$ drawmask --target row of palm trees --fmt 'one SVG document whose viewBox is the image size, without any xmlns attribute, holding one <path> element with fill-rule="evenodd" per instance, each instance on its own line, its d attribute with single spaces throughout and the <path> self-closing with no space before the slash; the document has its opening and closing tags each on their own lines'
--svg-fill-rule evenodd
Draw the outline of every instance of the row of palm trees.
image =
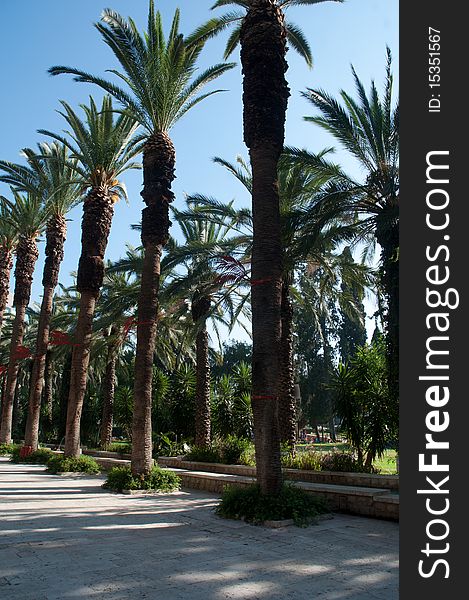
<svg viewBox="0 0 469 600">
<path fill-rule="evenodd" d="M 292 149 L 283 152 L 285 115 L 289 93 L 286 77 L 286 41 L 310 61 L 309 47 L 297 26 L 284 23 L 283 8 L 304 3 L 293 0 L 248 0 L 236 2 L 217 1 L 214 8 L 235 3 L 242 10 L 211 20 L 186 38 L 179 31 L 179 11 L 175 12 L 169 34 L 165 39 L 161 15 L 150 0 L 147 29 L 142 34 L 133 21 L 107 9 L 95 26 L 117 60 L 120 68 L 112 71 L 120 85 L 74 68 L 59 66 L 50 68 L 51 75 L 69 73 L 78 81 L 92 83 L 107 92 L 99 109 L 92 97 L 82 119 L 65 101 L 62 105 L 68 132 L 61 134 L 40 130 L 55 141 L 40 145 L 38 152 L 24 150 L 27 167 L 1 161 L 2 180 L 11 185 L 14 201 L 2 200 L 6 226 L 1 229 L 0 275 L 5 283 L 16 250 L 14 306 L 15 310 L 6 388 L 3 399 L 0 443 L 11 439 L 11 418 L 18 366 L 18 348 L 22 347 L 25 315 L 37 253 L 36 238 L 45 226 L 47 241 L 43 299 L 35 351 L 25 444 L 37 447 L 40 400 L 48 345 L 53 293 L 57 284 L 66 231 L 65 214 L 76 203 L 83 200 L 82 247 L 76 280 L 79 302 L 72 357 L 64 454 L 75 457 L 80 451 L 80 421 L 85 395 L 95 312 L 105 276 L 105 253 L 116 200 L 126 196 L 121 177 L 126 168 L 137 168 L 136 155 L 143 153 L 143 202 L 141 228 L 142 250 L 138 257 L 138 284 L 133 291 L 137 294 L 132 461 L 132 473 L 145 476 L 152 466 L 151 409 L 153 364 L 162 320 L 159 304 L 161 292 L 177 298 L 180 291 L 190 298 L 192 319 L 195 325 L 198 374 L 197 444 L 205 445 L 210 439 L 208 344 L 207 319 L 222 305 L 228 306 L 233 324 L 250 299 L 253 338 L 252 399 L 258 480 L 264 492 L 277 493 L 281 486 L 280 438 L 293 443 L 292 307 L 289 292 L 298 263 L 321 264 L 336 242 L 374 233 L 382 248 L 382 287 L 388 303 L 387 324 L 390 365 L 396 365 L 396 280 L 397 256 L 396 233 L 398 189 L 397 111 L 392 109 L 392 77 L 388 60 L 385 96 L 382 102 L 373 84 L 369 98 L 357 76 L 358 102 L 343 92 L 345 108 L 321 91 L 308 90 L 308 97 L 323 115 L 313 119 L 363 162 L 369 177 L 365 183 L 355 182 L 324 154 Z M 243 73 L 244 138 L 250 154 L 250 166 L 240 160 L 237 165 L 216 159 L 239 179 L 252 198 L 252 210 L 240 210 L 201 195 L 189 198 L 187 211 L 173 211 L 187 240 L 182 246 L 170 238 L 170 207 L 175 167 L 175 150 L 169 134 L 174 124 L 199 102 L 221 90 L 202 91 L 205 86 L 235 65 L 222 62 L 196 75 L 197 62 L 207 40 L 233 23 L 237 24 L 228 41 L 227 56 L 240 41 Z M 185 267 L 192 277 L 174 276 L 172 282 L 162 287 L 164 275 Z M 0 282 L 0 316 L 6 301 L 5 284 Z M 119 337 L 119 326 L 109 326 L 109 338 Z M 114 350 L 109 351 L 109 381 L 113 380 L 112 358 Z M 366 213 L 356 223 L 350 218 L 358 213 Z M 171 313 L 178 314 L 179 300 Z M 125 270 L 125 263 L 113 271 Z M 169 251 L 162 261 L 164 247 Z"/>
</svg>

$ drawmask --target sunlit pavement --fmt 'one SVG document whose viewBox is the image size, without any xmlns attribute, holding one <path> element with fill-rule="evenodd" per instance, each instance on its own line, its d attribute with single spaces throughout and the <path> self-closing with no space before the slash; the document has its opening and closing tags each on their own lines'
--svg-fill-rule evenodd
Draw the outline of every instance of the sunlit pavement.
<svg viewBox="0 0 469 600">
<path fill-rule="evenodd" d="M 43 467 L 11 464 L 3 457 L 0 461 L 0 599 L 5 600 L 61 600 L 78 598 L 96 600 L 180 600 L 256 599 L 265 600 L 398 600 L 398 527 L 397 523 L 340 514 L 305 529 L 294 527 L 271 529 L 219 518 L 212 512 L 218 497 L 208 493 L 189 491 L 153 496 L 133 496 L 109 493 L 101 489 L 102 477 L 63 477 L 45 474 Z"/>
</svg>

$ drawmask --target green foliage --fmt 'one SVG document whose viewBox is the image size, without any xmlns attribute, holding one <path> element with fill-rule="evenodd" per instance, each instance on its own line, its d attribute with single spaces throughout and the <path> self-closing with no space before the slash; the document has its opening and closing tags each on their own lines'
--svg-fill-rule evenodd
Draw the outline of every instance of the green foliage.
<svg viewBox="0 0 469 600">
<path fill-rule="evenodd" d="M 220 443 L 222 460 L 226 464 L 238 464 L 242 455 L 251 448 L 252 444 L 248 439 L 235 437 L 235 435 L 228 436 L 221 444 Z"/>
<path fill-rule="evenodd" d="M 115 426 L 120 427 L 123 431 L 125 436 L 129 439 L 131 439 L 132 431 L 133 407 L 133 389 L 129 386 L 119 386 L 116 390 L 115 394 L 113 416 Z"/>
<path fill-rule="evenodd" d="M 380 341 L 374 344 L 365 346 L 358 350 L 354 359 L 346 365 L 340 364 L 335 371 L 330 385 L 334 395 L 336 413 L 342 418 L 342 428 L 345 432 L 350 443 L 357 453 L 358 461 L 370 467 L 375 457 L 383 454 L 387 446 L 396 439 L 398 427 L 398 411 L 390 397 L 387 384 L 387 369 L 384 343 Z"/>
<path fill-rule="evenodd" d="M 21 446 L 15 446 L 11 452 L 11 456 L 10 460 L 15 463 L 28 464 L 39 464 L 43 465 L 47 464 L 50 459 L 55 456 L 51 450 L 47 448 L 39 448 L 27 456 L 23 457 L 20 457 Z"/>
<path fill-rule="evenodd" d="M 245 438 L 239 438 L 233 435 L 223 438 L 216 438 L 212 443 L 210 447 L 203 447 L 193 446 L 185 457 L 188 460 L 198 462 L 205 462 L 227 464 L 246 464 L 248 454 L 252 452 L 253 446 L 252 442 Z"/>
<path fill-rule="evenodd" d="M 238 364 L 242 362 L 250 365 L 252 354 L 252 344 L 239 341 L 233 341 L 229 342 L 224 342 L 222 354 L 216 356 L 216 360 L 213 360 L 211 364 L 211 372 L 214 378 L 218 379 L 225 375 L 229 375 Z"/>
<path fill-rule="evenodd" d="M 242 519 L 250 523 L 259 524 L 269 520 L 278 520 L 293 519 L 297 526 L 308 526 L 319 514 L 327 512 L 327 507 L 324 501 L 290 484 L 285 484 L 278 495 L 274 496 L 262 494 L 258 485 L 240 488 L 236 487 L 225 489 L 221 501 L 216 510 L 217 514 L 223 517 L 237 519 Z"/>
<path fill-rule="evenodd" d="M 177 439 L 173 440 L 170 438 L 176 435 L 172 432 L 164 434 L 163 433 L 155 435 L 153 441 L 153 454 L 154 458 L 161 456 L 179 456 L 184 454 L 188 447 L 186 443 L 182 441 L 178 442 Z"/>
<path fill-rule="evenodd" d="M 243 438 L 251 438 L 253 428 L 251 401 L 251 366 L 242 361 L 234 366 L 229 375 L 222 375 L 220 379 L 215 383 L 212 407 L 212 413 L 213 429 L 216 434 L 223 437 L 233 434 L 238 437 Z"/>
<path fill-rule="evenodd" d="M 147 476 L 141 477 L 133 477 L 130 467 L 116 467 L 110 470 L 106 481 L 102 487 L 108 489 L 119 492 L 126 490 L 151 490 L 163 492 L 171 492 L 180 489 L 180 478 L 172 471 L 163 469 L 159 466 L 155 465 Z"/>
<path fill-rule="evenodd" d="M 219 449 L 213 446 L 207 447 L 193 446 L 190 450 L 185 456 L 186 460 L 197 462 L 220 463 L 222 462 L 222 458 Z"/>
<path fill-rule="evenodd" d="M 304 470 L 324 471 L 347 472 L 357 472 L 376 473 L 376 470 L 370 465 L 365 465 L 351 452 L 333 450 L 332 452 L 316 451 L 306 451 L 300 452 L 293 456 L 290 454 L 283 455 L 281 459 L 283 467 Z"/>
<path fill-rule="evenodd" d="M 0 456 L 8 455 L 13 453 L 14 452 L 15 452 L 17 448 L 19 453 L 19 446 L 16 444 L 6 444 L 2 443 L 1 445 L 0 443 Z"/>
<path fill-rule="evenodd" d="M 69 457 L 65 457 L 62 455 L 55 455 L 47 462 L 47 472 L 55 474 L 66 472 L 78 472 L 92 474 L 96 474 L 100 472 L 100 468 L 96 461 L 90 456 Z"/>
<path fill-rule="evenodd" d="M 115 442 L 117 443 L 111 443 L 107 449 L 108 452 L 115 452 L 121 454 L 130 454 L 132 449 L 132 445 L 129 443 Z"/>
</svg>

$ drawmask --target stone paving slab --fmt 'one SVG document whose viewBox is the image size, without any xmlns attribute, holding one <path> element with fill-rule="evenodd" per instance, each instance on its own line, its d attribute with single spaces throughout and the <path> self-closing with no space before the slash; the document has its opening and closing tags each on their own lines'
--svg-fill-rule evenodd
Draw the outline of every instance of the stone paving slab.
<svg viewBox="0 0 469 600">
<path fill-rule="evenodd" d="M 103 600 L 219 600 L 227 599 L 270 600 L 398 600 L 398 524 L 391 522 L 341 514 L 308 528 L 285 527 L 276 529 L 253 526 L 242 522 L 219 519 L 213 512 L 219 496 L 207 492 L 185 491 L 156 496 L 134 496 L 108 493 L 100 488 L 101 478 L 68 478 L 45 474 L 44 467 L 12 464 L 0 458 L 0 598 L 7 600 L 65 600 L 80 599 Z"/>
</svg>

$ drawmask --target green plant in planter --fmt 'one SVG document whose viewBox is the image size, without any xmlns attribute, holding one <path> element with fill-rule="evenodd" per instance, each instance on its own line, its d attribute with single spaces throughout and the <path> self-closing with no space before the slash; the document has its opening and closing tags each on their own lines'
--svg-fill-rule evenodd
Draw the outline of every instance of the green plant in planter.
<svg viewBox="0 0 469 600">
<path fill-rule="evenodd" d="M 11 462 L 19 464 L 38 464 L 43 465 L 47 464 L 50 459 L 55 456 L 51 450 L 47 448 L 39 448 L 35 451 L 26 456 L 20 456 L 21 448 L 20 446 L 15 446 L 11 451 L 11 456 L 10 458 Z"/>
<path fill-rule="evenodd" d="M 106 481 L 102 487 L 113 491 L 120 492 L 124 490 L 151 490 L 161 492 L 171 492 L 180 489 L 180 479 L 173 471 L 167 470 L 155 465 L 147 476 L 141 477 L 133 477 L 130 467 L 115 467 L 110 470 Z"/>
<path fill-rule="evenodd" d="M 92 474 L 96 474 L 100 472 L 100 468 L 97 462 L 93 458 L 88 456 L 72 457 L 65 457 L 61 455 L 51 457 L 47 464 L 47 472 L 54 474 L 68 472 L 76 472 Z"/>
<path fill-rule="evenodd" d="M 246 487 L 232 487 L 226 488 L 222 496 L 220 503 L 216 509 L 218 515 L 226 518 L 241 519 L 254 524 L 261 524 L 266 521 L 275 521 L 292 519 L 297 526 L 306 526 L 312 523 L 318 515 L 328 512 L 327 504 L 321 499 L 291 484 L 284 484 L 278 495 L 267 495 L 262 493 L 258 484 Z"/>
</svg>

